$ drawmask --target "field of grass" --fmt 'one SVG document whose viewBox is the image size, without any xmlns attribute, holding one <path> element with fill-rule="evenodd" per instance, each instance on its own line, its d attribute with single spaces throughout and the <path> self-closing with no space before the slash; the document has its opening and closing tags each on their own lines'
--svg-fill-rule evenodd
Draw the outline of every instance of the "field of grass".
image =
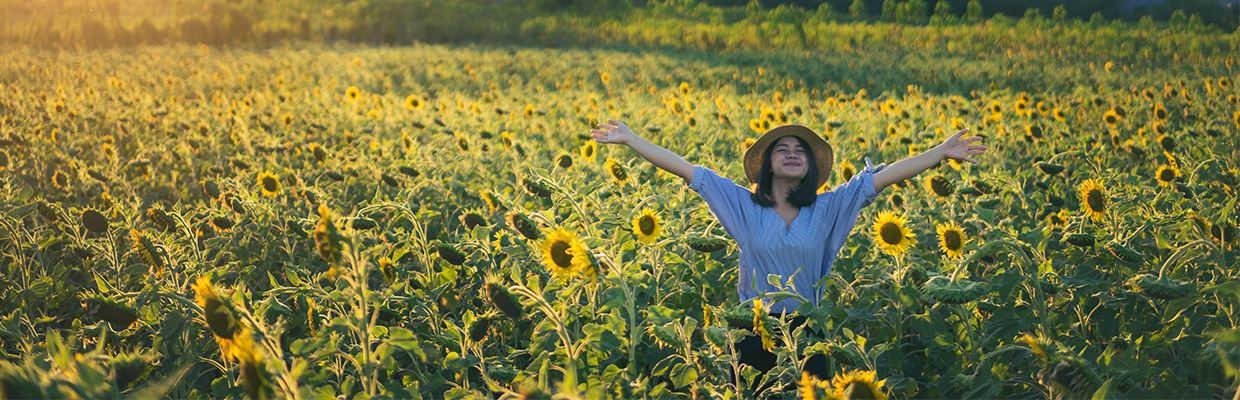
<svg viewBox="0 0 1240 400">
<path fill-rule="evenodd" d="M 885 36 L 820 46 L 775 45 L 781 51 L 709 51 L 709 46 L 623 40 L 596 48 L 465 45 L 364 46 L 293 43 L 266 49 L 180 45 L 94 50 L 0 49 L 0 277 L 0 392 L 5 397 L 348 397 L 443 398 L 520 396 L 687 398 L 796 397 L 805 386 L 856 399 L 868 382 L 892 398 L 1236 398 L 1240 360 L 1240 290 L 1235 198 L 1239 188 L 1240 68 L 1225 51 L 1236 39 L 1216 34 L 1190 58 L 1174 44 L 1182 32 L 1108 55 L 1096 44 L 1054 48 L 1072 35 L 1016 26 L 966 29 L 963 37 L 939 28 L 862 25 L 856 30 Z M 947 162 L 886 191 L 862 215 L 827 279 L 822 303 L 798 309 L 809 321 L 799 329 L 756 313 L 736 295 L 737 249 L 696 194 L 625 147 L 592 144 L 587 130 L 609 117 L 625 121 L 644 137 L 740 183 L 745 142 L 782 123 L 802 123 L 822 133 L 835 147 L 834 187 L 864 166 L 864 158 L 890 163 L 927 149 L 965 126 L 991 147 L 979 166 Z M 766 375 L 736 364 L 733 345 L 755 324 L 792 333 L 775 337 L 779 364 Z M 883 210 L 902 215 L 916 242 L 907 253 L 882 253 L 874 224 Z M 826 353 L 838 379 L 822 386 L 801 379 L 806 357 Z M 960 244 L 941 244 L 940 224 L 958 224 Z M 641 231 L 646 208 L 658 217 L 657 231 Z M 756 394 L 751 379 L 774 383 Z"/>
</svg>

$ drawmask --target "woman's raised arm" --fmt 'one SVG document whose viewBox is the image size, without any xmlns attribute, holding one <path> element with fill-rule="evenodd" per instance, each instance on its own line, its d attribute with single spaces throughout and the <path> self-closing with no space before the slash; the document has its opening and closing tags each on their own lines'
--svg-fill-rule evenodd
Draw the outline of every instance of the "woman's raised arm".
<svg viewBox="0 0 1240 400">
<path fill-rule="evenodd" d="M 941 144 L 923 153 L 900 160 L 886 167 L 872 176 L 876 192 L 880 192 L 889 185 L 915 176 L 926 170 L 945 159 L 956 159 L 978 164 L 970 155 L 982 155 L 988 147 L 981 145 L 971 145 L 972 142 L 984 140 L 980 137 L 971 137 L 962 139 L 961 136 L 969 129 L 964 129 L 955 133 Z"/>
<path fill-rule="evenodd" d="M 637 135 L 622 122 L 612 119 L 608 119 L 608 123 L 599 123 L 599 129 L 591 130 L 592 136 L 598 143 L 614 143 L 627 145 L 649 162 L 662 169 L 681 177 L 687 184 L 691 181 L 695 168 L 692 164 L 688 163 L 684 158 Z"/>
</svg>

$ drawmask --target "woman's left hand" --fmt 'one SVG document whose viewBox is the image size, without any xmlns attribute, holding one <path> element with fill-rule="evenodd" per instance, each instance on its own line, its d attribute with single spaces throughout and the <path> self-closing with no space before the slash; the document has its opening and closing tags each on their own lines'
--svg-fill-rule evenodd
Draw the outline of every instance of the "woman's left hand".
<svg viewBox="0 0 1240 400">
<path fill-rule="evenodd" d="M 982 137 L 975 137 L 961 138 L 961 136 L 969 130 L 966 128 L 957 132 L 940 144 L 944 157 L 948 159 L 953 159 L 966 161 L 976 164 L 980 163 L 969 156 L 984 154 L 988 146 L 971 144 L 970 143 L 984 140 Z"/>
</svg>

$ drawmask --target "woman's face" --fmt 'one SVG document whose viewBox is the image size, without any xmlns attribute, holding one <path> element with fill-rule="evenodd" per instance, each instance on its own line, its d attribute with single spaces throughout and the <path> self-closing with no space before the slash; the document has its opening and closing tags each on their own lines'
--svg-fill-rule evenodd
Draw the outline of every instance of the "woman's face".
<svg viewBox="0 0 1240 400">
<path fill-rule="evenodd" d="M 772 171 L 775 178 L 796 179 L 804 178 L 808 169 L 807 157 L 807 149 L 802 147 L 796 137 L 790 136 L 786 136 L 779 139 L 773 144 L 770 160 Z"/>
</svg>

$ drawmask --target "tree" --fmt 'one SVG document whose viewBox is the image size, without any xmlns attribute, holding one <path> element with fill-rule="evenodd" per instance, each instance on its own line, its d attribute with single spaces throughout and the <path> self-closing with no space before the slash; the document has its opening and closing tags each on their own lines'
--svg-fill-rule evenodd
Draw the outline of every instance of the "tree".
<svg viewBox="0 0 1240 400">
<path fill-rule="evenodd" d="M 1184 27 L 1187 21 L 1187 18 L 1183 10 L 1177 9 L 1170 15 L 1169 22 L 1172 27 L 1179 29 Z"/>
<path fill-rule="evenodd" d="M 1102 26 L 1106 21 L 1104 16 L 1102 12 L 1098 10 L 1098 12 L 1093 13 L 1089 21 L 1090 26 L 1094 28 L 1098 28 Z"/>
<path fill-rule="evenodd" d="M 955 17 L 951 12 L 951 6 L 946 0 L 939 0 L 936 4 L 933 16 L 931 18 L 931 23 L 934 24 L 954 21 Z"/>
<path fill-rule="evenodd" d="M 967 9 L 966 14 L 968 20 L 972 22 L 978 22 L 982 21 L 983 17 L 983 11 L 981 3 L 977 0 L 970 0 L 967 5 Z"/>
<path fill-rule="evenodd" d="M 852 17 L 866 17 L 867 13 L 865 4 L 864 0 L 854 0 L 849 8 L 849 12 Z"/>
<path fill-rule="evenodd" d="M 882 5 L 881 16 L 885 18 L 896 18 L 899 6 L 895 0 L 884 0 Z"/>
<path fill-rule="evenodd" d="M 926 18 L 928 14 L 928 4 L 923 0 L 908 0 L 903 6 L 905 10 L 904 17 L 909 20 L 915 21 L 919 21 Z"/>
</svg>

